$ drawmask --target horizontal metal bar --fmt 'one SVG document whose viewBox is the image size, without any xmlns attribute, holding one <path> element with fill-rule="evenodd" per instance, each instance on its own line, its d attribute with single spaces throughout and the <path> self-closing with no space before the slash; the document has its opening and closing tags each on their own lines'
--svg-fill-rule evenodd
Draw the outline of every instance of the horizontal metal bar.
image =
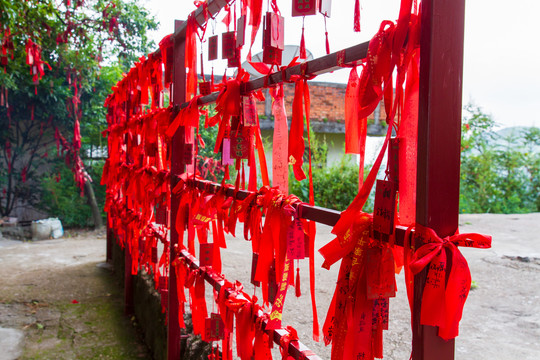
<svg viewBox="0 0 540 360">
<path fill-rule="evenodd" d="M 220 10 L 226 6 L 230 2 L 227 0 L 207 0 L 207 6 L 208 12 L 206 15 L 204 10 L 205 10 L 203 5 L 199 6 L 199 7 L 191 13 L 194 14 L 196 20 L 201 27 L 205 25 L 207 21 L 207 16 L 211 18 L 218 14 Z M 187 21 L 184 21 L 180 27 L 171 35 L 171 40 L 175 40 L 176 38 L 180 38 L 185 37 L 186 33 L 187 25 Z M 151 54 L 156 55 L 160 54 L 160 49 L 158 49 Z M 232 2 L 233 0 L 229 1 Z"/>
<path fill-rule="evenodd" d="M 207 281 L 215 290 L 219 292 L 225 283 L 225 279 L 209 267 L 200 267 L 199 261 L 185 249 L 181 249 L 178 255 L 184 259 L 190 268 L 197 270 L 203 273 L 205 281 Z M 309 348 L 299 341 L 290 341 L 288 348 L 288 354 L 298 360 L 321 360 L 321 358 L 313 353 Z M 279 345 L 281 344 L 281 339 L 290 332 L 284 329 L 270 330 L 266 330 L 267 320 L 262 319 L 263 329 L 268 335 L 272 337 L 273 342 Z M 256 319 L 262 317 L 263 313 L 260 310 L 259 313 L 254 315 Z M 231 292 L 227 291 L 226 295 L 229 296 Z"/>
<path fill-rule="evenodd" d="M 293 66 L 282 71 L 278 71 L 273 73 L 268 76 L 266 82 L 264 77 L 253 80 L 242 85 L 241 92 L 243 95 L 263 88 L 266 86 L 271 86 L 283 82 L 289 81 L 292 76 L 302 75 L 302 67 L 305 67 L 305 76 L 313 76 L 333 71 L 341 68 L 338 64 L 338 59 L 342 57 L 343 64 L 350 64 L 363 59 L 367 56 L 367 50 L 370 42 L 365 42 L 337 52 L 309 61 L 303 64 Z M 200 106 L 215 102 L 217 99 L 219 92 L 214 93 L 198 98 L 198 105 Z M 182 103 L 180 108 L 184 108 L 188 106 L 189 102 Z"/>
<path fill-rule="evenodd" d="M 334 226 L 339 220 L 341 215 L 341 211 L 316 206 L 312 206 L 303 202 L 301 205 L 301 210 L 299 214 L 301 218 L 314 221 L 323 224 L 330 226 Z M 216 192 L 221 188 L 220 184 L 214 182 L 195 179 L 189 179 L 189 181 L 194 182 L 198 189 L 205 191 Z M 404 246 L 404 239 L 407 228 L 398 224 L 395 228 L 395 234 L 394 243 L 399 246 Z M 240 190 L 236 192 L 232 188 L 228 188 L 226 191 L 227 196 L 233 197 L 234 195 L 239 200 L 243 200 L 255 192 L 244 190 Z M 374 233 L 375 237 L 383 241 L 389 242 L 389 235 Z M 293 207 L 297 208 L 299 204 L 292 204 Z"/>
</svg>

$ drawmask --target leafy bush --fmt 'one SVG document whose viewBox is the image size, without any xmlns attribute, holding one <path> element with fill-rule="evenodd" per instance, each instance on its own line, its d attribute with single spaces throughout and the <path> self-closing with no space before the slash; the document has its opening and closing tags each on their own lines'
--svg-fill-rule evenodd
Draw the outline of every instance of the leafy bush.
<svg viewBox="0 0 540 360">
<path fill-rule="evenodd" d="M 501 136 L 494 132 L 495 122 L 478 107 L 473 105 L 468 105 L 465 110 L 462 133 L 460 213 L 523 213 L 540 211 L 540 155 L 538 151 L 540 144 L 540 129 L 532 127 L 509 133 L 505 136 Z"/>
<path fill-rule="evenodd" d="M 62 222 L 64 227 L 85 227 L 93 225 L 92 212 L 86 197 L 81 196 L 81 191 L 76 185 L 71 170 L 62 163 L 58 163 L 51 172 L 43 177 L 41 185 L 41 200 L 39 207 L 53 217 L 58 217 Z M 93 180 L 92 186 L 93 186 L 98 206 L 102 211 L 104 217 L 103 209 L 105 200 L 105 186 L 99 185 L 103 164 L 102 162 L 97 162 L 92 166 L 88 166 L 87 170 Z"/>
<path fill-rule="evenodd" d="M 339 161 L 334 163 L 328 167 L 313 167 L 313 181 L 315 196 L 315 205 L 341 211 L 345 210 L 350 204 L 358 192 L 358 165 L 353 162 L 348 156 L 343 156 Z M 309 183 L 308 179 L 298 182 L 291 175 L 289 181 L 290 192 L 298 196 L 303 201 L 308 202 L 309 198 Z M 364 211 L 372 212 L 373 208 L 373 199 L 371 195 L 364 207 Z M 369 167 L 366 167 L 365 173 L 369 172 Z"/>
</svg>

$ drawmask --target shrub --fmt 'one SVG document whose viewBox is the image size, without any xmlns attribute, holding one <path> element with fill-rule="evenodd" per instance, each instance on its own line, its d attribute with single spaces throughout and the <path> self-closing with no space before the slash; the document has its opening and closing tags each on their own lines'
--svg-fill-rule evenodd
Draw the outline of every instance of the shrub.
<svg viewBox="0 0 540 360">
<path fill-rule="evenodd" d="M 62 222 L 64 227 L 85 227 L 93 225 L 92 211 L 87 202 L 87 198 L 81 195 L 81 190 L 75 185 L 72 171 L 62 163 L 59 163 L 54 166 L 54 171 L 43 177 L 40 190 L 41 194 L 41 200 L 39 207 L 46 212 L 52 217 L 58 217 Z M 88 166 L 87 170 L 93 180 L 92 184 L 98 204 L 104 217 L 103 209 L 105 201 L 105 186 L 99 185 L 103 163 L 101 162 L 95 162 L 92 166 Z"/>
<path fill-rule="evenodd" d="M 478 107 L 473 105 L 468 105 L 465 110 L 466 114 L 463 121 L 462 138 L 460 196 L 460 213 L 523 213 L 540 211 L 540 155 L 537 150 L 540 145 L 540 129 L 532 127 L 520 129 L 502 137 L 494 132 L 495 122 Z"/>
<path fill-rule="evenodd" d="M 317 166 L 313 167 L 313 181 L 315 196 L 315 205 L 340 211 L 345 210 L 350 204 L 358 192 L 358 165 L 352 160 L 350 156 L 344 155 L 339 161 L 334 163 L 328 167 Z M 303 202 L 309 202 L 309 183 L 308 179 L 301 181 L 296 181 L 290 171 L 291 175 L 289 181 L 290 192 L 298 196 Z M 364 207 L 364 211 L 373 212 L 373 197 L 371 194 Z M 365 167 L 365 174 L 369 173 L 370 167 Z M 307 176 L 307 166 L 305 170 Z"/>
</svg>

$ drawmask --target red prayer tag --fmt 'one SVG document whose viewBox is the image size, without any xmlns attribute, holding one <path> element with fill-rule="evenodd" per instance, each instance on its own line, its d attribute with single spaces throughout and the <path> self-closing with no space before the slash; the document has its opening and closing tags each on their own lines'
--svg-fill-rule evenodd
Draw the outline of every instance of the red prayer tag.
<svg viewBox="0 0 540 360">
<path fill-rule="evenodd" d="M 317 15 L 316 14 L 318 7 L 318 0 L 293 0 L 292 5 L 292 15 L 293 17 L 302 16 Z"/>
<path fill-rule="evenodd" d="M 303 225 L 301 220 L 295 217 L 294 221 L 290 225 L 287 232 L 287 258 L 291 260 L 298 259 L 305 259 L 305 239 Z"/>
<path fill-rule="evenodd" d="M 268 302 L 270 303 L 274 303 L 277 294 L 278 288 L 277 282 L 276 279 L 276 274 L 275 267 L 276 266 L 272 265 L 269 269 L 268 278 Z"/>
<path fill-rule="evenodd" d="M 223 339 L 224 337 L 224 324 L 220 314 L 215 313 L 211 313 L 211 337 L 217 340 Z"/>
<path fill-rule="evenodd" d="M 251 96 L 246 96 L 244 97 L 243 98 L 243 108 L 244 126 L 257 126 L 257 113 L 256 104 L 254 98 Z"/>
<path fill-rule="evenodd" d="M 160 276 L 158 281 L 159 287 L 159 289 L 167 289 L 167 283 L 168 277 L 166 276 Z"/>
<path fill-rule="evenodd" d="M 156 219 L 156 224 L 161 225 L 167 225 L 168 227 L 169 214 L 168 210 L 165 207 L 161 206 L 156 209 L 155 221 Z"/>
<path fill-rule="evenodd" d="M 253 253 L 252 258 L 251 277 L 251 283 L 255 286 L 257 287 L 260 286 L 260 282 L 255 280 L 255 276 L 258 262 L 258 255 L 257 253 Z"/>
<path fill-rule="evenodd" d="M 319 11 L 320 13 L 327 17 L 331 17 L 331 6 L 332 0 L 320 0 L 320 4 Z"/>
<path fill-rule="evenodd" d="M 267 12 L 265 18 L 265 26 L 263 36 L 263 46 L 269 46 L 280 50 L 284 50 L 284 25 L 285 21 L 283 17 L 275 13 Z"/>
<path fill-rule="evenodd" d="M 158 261 L 158 250 L 156 246 L 155 246 L 151 248 L 151 259 L 152 263 L 156 264 Z"/>
<path fill-rule="evenodd" d="M 374 300 L 373 307 L 372 326 L 378 326 L 378 319 L 381 319 L 382 326 L 382 330 L 388 330 L 389 318 L 389 299 L 385 297 L 383 297 Z"/>
<path fill-rule="evenodd" d="M 139 242 L 139 252 L 140 254 L 144 253 L 145 245 L 145 241 L 144 239 L 140 239 Z"/>
<path fill-rule="evenodd" d="M 204 81 L 199 83 L 199 90 L 200 94 L 204 96 L 212 94 L 211 93 L 211 82 L 207 81 Z"/>
<path fill-rule="evenodd" d="M 235 33 L 236 32 L 232 31 L 231 32 L 227 32 L 222 34 L 222 59 L 230 59 L 235 57 L 236 53 L 236 38 Z"/>
<path fill-rule="evenodd" d="M 200 265 L 201 267 L 206 266 L 212 266 L 213 262 L 213 243 L 203 243 L 205 244 L 200 244 L 200 251 L 199 255 L 200 261 Z"/>
<path fill-rule="evenodd" d="M 244 16 L 240 16 L 237 22 L 237 30 L 236 47 L 238 48 L 243 46 L 245 42 L 245 35 L 246 19 L 246 15 L 242 15 Z"/>
<path fill-rule="evenodd" d="M 280 65 L 282 58 L 282 51 L 284 48 L 284 18 L 277 14 L 269 12 L 267 12 L 264 23 L 263 36 L 263 62 L 269 64 L 275 64 Z"/>
<path fill-rule="evenodd" d="M 234 161 L 231 157 L 231 143 L 230 139 L 226 138 L 223 139 L 222 148 L 222 166 L 230 165 L 234 165 Z"/>
<path fill-rule="evenodd" d="M 281 65 L 282 59 L 282 50 L 277 49 L 270 47 L 265 47 L 263 50 L 263 62 L 267 64 L 272 64 Z"/>
<path fill-rule="evenodd" d="M 214 60 L 218 58 L 218 35 L 215 35 L 208 38 L 208 59 L 209 61 Z"/>
<path fill-rule="evenodd" d="M 228 59 L 228 67 L 240 67 L 241 63 L 241 51 L 238 47 L 236 50 L 235 48 L 235 55 L 231 58 Z"/>
<path fill-rule="evenodd" d="M 399 146 L 400 141 L 399 138 L 392 138 L 390 141 L 389 146 L 388 163 L 389 179 L 396 184 L 396 190 L 398 190 L 399 186 Z"/>
<path fill-rule="evenodd" d="M 378 247 L 372 248 L 367 251 L 367 299 L 377 299 L 380 297 L 395 297 L 395 277 L 393 253 L 390 248 L 386 247 L 383 248 Z"/>
<path fill-rule="evenodd" d="M 235 133 L 231 134 L 231 154 L 232 158 L 237 159 L 246 159 L 249 157 L 250 145 L 250 139 L 249 132 L 244 128 L 236 134 Z"/>
<path fill-rule="evenodd" d="M 184 158 L 183 158 L 185 166 L 186 165 L 191 165 L 193 161 L 193 144 L 187 143 L 185 143 L 184 146 Z"/>
<path fill-rule="evenodd" d="M 396 193 L 396 185 L 393 181 L 377 180 L 375 198 L 373 218 L 373 229 L 381 233 L 391 235 L 394 229 L 394 217 Z"/>
</svg>

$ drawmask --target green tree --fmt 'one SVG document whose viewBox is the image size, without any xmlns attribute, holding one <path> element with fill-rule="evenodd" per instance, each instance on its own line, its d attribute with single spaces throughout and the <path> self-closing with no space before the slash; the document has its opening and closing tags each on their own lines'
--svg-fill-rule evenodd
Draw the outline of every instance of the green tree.
<svg viewBox="0 0 540 360">
<path fill-rule="evenodd" d="M 536 128 L 523 129 L 501 137 L 494 132 L 495 122 L 477 106 L 469 104 L 465 109 L 465 115 L 463 120 L 462 139 L 460 197 L 460 210 L 464 213 L 522 213 L 540 210 L 539 191 L 540 155 L 538 151 L 540 143 L 540 129 Z"/>
<path fill-rule="evenodd" d="M 140 4 L 139 0 L 64 0 L 59 5 L 54 0 L 32 0 L 22 1 L 0 0 L 0 62 L 2 69 L 0 76 L 0 215 L 9 215 L 17 205 L 34 205 L 40 201 L 38 188 L 43 174 L 50 178 L 49 171 L 58 169 L 50 165 L 53 155 L 62 155 L 69 167 L 87 179 L 87 174 L 79 161 L 79 155 L 88 149 L 102 147 L 101 132 L 106 129 L 103 102 L 110 90 L 133 61 L 153 47 L 147 36 L 147 31 L 156 28 L 157 24 Z M 79 123 L 82 140 L 74 136 L 74 140 L 65 140 L 78 131 Z M 57 141 L 63 146 L 57 148 Z"/>
</svg>

